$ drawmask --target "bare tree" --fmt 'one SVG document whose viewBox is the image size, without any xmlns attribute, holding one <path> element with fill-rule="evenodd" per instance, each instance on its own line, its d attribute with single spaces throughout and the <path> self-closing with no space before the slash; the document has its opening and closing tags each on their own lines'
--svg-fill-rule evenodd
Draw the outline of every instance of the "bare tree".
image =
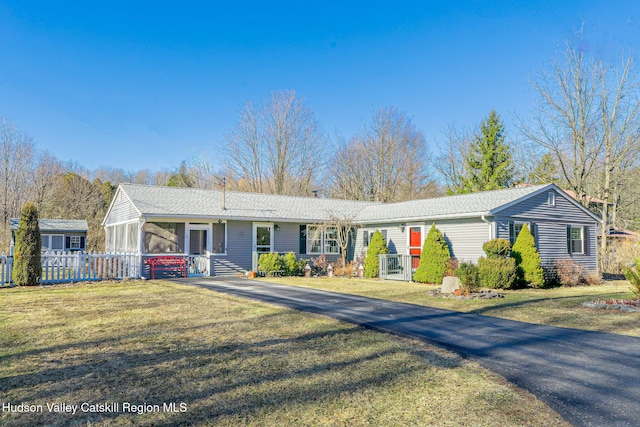
<svg viewBox="0 0 640 427">
<path fill-rule="evenodd" d="M 0 124 L 0 218 L 2 230 L 2 247 L 8 247 L 8 223 L 10 218 L 20 216 L 22 206 L 29 199 L 28 184 L 33 168 L 33 162 L 36 151 L 31 137 L 17 128 L 15 124 L 2 117 Z"/>
<path fill-rule="evenodd" d="M 313 114 L 306 106 L 303 100 L 297 98 L 294 91 L 273 92 L 268 103 L 257 111 L 250 101 L 243 107 L 233 129 L 226 134 L 225 165 L 232 178 L 231 182 L 255 192 L 268 192 L 276 194 L 308 195 L 314 188 L 323 168 L 323 162 L 320 156 L 309 155 L 322 150 L 325 139 Z"/>
<path fill-rule="evenodd" d="M 633 61 L 631 57 L 622 60 L 622 67 L 620 71 L 615 67 L 607 67 L 602 73 L 600 85 L 601 136 L 604 149 L 604 157 L 602 167 L 601 196 L 603 200 L 602 206 L 603 236 L 601 240 L 601 246 L 604 250 L 607 245 L 606 232 L 610 225 L 609 212 L 609 205 L 612 200 L 612 191 L 630 166 L 633 166 L 640 151 L 640 83 L 632 70 Z"/>
<path fill-rule="evenodd" d="M 531 83 L 538 96 L 538 104 L 532 125 L 524 124 L 523 129 L 525 136 L 542 147 L 554 156 L 566 185 L 575 192 L 580 202 L 587 206 L 586 190 L 589 182 L 597 170 L 598 156 L 602 148 L 602 140 L 598 136 L 598 90 L 603 74 L 603 68 L 600 62 L 586 57 L 584 52 L 568 44 L 564 52 L 564 63 L 553 63 L 548 70 L 543 70 L 539 78 Z"/>
<path fill-rule="evenodd" d="M 440 148 L 440 153 L 436 158 L 435 167 L 444 180 L 450 193 L 454 192 L 463 187 L 464 180 L 469 178 L 465 161 L 469 156 L 469 152 L 471 141 L 473 137 L 470 131 L 458 129 L 455 124 L 450 124 L 443 133 L 445 138 L 445 142 Z"/>
<path fill-rule="evenodd" d="M 407 200 L 431 196 L 435 190 L 427 165 L 429 155 L 423 133 L 416 128 L 409 116 L 393 107 L 379 109 L 373 113 L 371 122 L 365 126 L 362 133 L 354 138 L 347 144 L 342 144 L 332 158 L 332 192 L 335 196 L 350 199 L 380 201 L 385 202 Z"/>
</svg>

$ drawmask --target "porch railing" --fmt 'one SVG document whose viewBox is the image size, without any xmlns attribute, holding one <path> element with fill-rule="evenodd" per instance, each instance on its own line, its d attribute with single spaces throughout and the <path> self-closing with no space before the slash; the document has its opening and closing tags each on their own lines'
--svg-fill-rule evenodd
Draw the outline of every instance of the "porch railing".
<svg viewBox="0 0 640 427">
<path fill-rule="evenodd" d="M 187 267 L 187 272 L 188 276 L 192 277 L 201 276 L 209 276 L 210 264 L 210 258 L 205 255 L 189 255 L 186 257 Z"/>
<path fill-rule="evenodd" d="M 413 276 L 413 266 L 412 255 L 394 254 L 381 254 L 379 257 L 379 276 L 383 279 L 392 280 L 411 281 Z"/>
</svg>

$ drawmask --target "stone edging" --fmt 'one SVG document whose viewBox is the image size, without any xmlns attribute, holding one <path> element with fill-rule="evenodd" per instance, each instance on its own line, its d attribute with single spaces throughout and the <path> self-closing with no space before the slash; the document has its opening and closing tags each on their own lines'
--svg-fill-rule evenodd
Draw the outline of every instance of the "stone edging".
<svg viewBox="0 0 640 427">
<path fill-rule="evenodd" d="M 600 309 L 613 310 L 618 310 L 626 312 L 640 312 L 640 307 L 631 305 L 623 304 L 610 304 L 595 302 L 585 302 L 581 305 L 588 308 Z"/>
</svg>

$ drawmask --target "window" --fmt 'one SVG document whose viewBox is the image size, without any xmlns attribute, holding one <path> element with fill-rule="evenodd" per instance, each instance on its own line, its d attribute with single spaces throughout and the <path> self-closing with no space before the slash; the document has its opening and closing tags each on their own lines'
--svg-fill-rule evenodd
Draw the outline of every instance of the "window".
<svg viewBox="0 0 640 427">
<path fill-rule="evenodd" d="M 325 242 L 324 247 L 324 252 L 327 254 L 338 254 L 339 252 L 338 236 L 338 232 L 336 227 L 328 227 L 325 232 L 324 238 Z"/>
<path fill-rule="evenodd" d="M 307 228 L 307 254 L 318 254 L 322 253 L 322 234 L 318 226 L 308 225 Z"/>
<path fill-rule="evenodd" d="M 530 232 L 534 238 L 535 242 L 536 234 L 536 224 L 529 222 L 509 222 L 509 240 L 511 245 L 513 246 L 524 224 L 527 224 Z"/>
<path fill-rule="evenodd" d="M 70 240 L 69 249 L 81 249 L 81 240 L 80 236 L 70 236 Z"/>
<path fill-rule="evenodd" d="M 555 196 L 555 192 L 553 191 L 549 191 L 548 193 L 548 197 L 547 204 L 550 206 L 555 206 L 555 200 L 556 202 Z"/>
<path fill-rule="evenodd" d="M 62 251 L 65 249 L 64 244 L 64 235 L 59 235 L 41 234 L 41 244 L 42 242 L 41 250 L 44 251 L 54 250 L 57 251 Z"/>
<path fill-rule="evenodd" d="M 150 254 L 175 253 L 184 253 L 185 223 L 145 223 L 144 228 L 144 252 Z M 116 232 L 116 243 L 118 239 Z"/>
<path fill-rule="evenodd" d="M 567 250 L 569 254 L 584 254 L 586 251 L 585 228 L 583 227 L 567 226 Z"/>
</svg>

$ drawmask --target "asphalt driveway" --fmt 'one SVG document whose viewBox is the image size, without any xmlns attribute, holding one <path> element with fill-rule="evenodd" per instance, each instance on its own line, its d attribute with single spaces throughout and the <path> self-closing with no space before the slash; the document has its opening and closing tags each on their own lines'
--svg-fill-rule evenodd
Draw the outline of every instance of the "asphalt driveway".
<svg viewBox="0 0 640 427">
<path fill-rule="evenodd" d="M 176 281 L 228 294 L 322 315 L 381 331 L 422 340 L 453 351 L 465 357 L 471 358 L 520 387 L 531 392 L 558 412 L 569 422 L 576 426 L 640 426 L 640 338 L 603 333 L 538 325 L 472 314 L 291 286 L 286 286 L 238 278 L 200 278 L 196 279 L 180 279 Z"/>
</svg>

